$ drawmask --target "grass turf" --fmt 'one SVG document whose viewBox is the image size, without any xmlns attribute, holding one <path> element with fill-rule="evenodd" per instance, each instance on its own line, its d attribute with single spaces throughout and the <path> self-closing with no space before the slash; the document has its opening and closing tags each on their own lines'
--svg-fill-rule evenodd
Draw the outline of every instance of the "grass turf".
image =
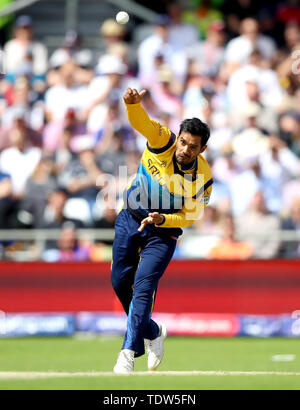
<svg viewBox="0 0 300 410">
<path fill-rule="evenodd" d="M 264 339 L 242 338 L 224 339 L 202 338 L 181 338 L 169 337 L 165 344 L 165 357 L 158 370 L 165 371 L 220 370 L 227 371 L 259 371 L 300 372 L 300 345 L 299 340 L 278 338 Z M 94 371 L 111 372 L 122 344 L 121 338 L 95 338 L 88 340 L 81 340 L 74 338 L 28 338 L 26 339 L 0 339 L 0 372 L 7 371 L 47 372 L 51 371 L 70 372 L 89 372 Z M 0 390 L 19 389 L 68 389 L 129 390 L 138 389 L 264 389 L 300 389 L 300 376 L 257 375 L 243 376 L 203 376 L 187 375 L 173 376 L 164 375 L 150 376 L 126 376 L 107 375 L 96 377 L 76 377 L 16 380 L 0 379 Z M 270 359 L 274 355 L 287 355 L 295 355 L 295 360 L 288 362 L 275 362 Z M 146 355 L 135 360 L 135 371 L 146 371 Z"/>
</svg>

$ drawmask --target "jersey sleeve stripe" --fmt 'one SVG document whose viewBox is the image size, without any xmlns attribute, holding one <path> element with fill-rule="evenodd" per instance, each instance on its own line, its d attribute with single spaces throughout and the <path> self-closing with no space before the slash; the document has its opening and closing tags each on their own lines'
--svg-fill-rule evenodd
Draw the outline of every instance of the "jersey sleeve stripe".
<svg viewBox="0 0 300 410">
<path fill-rule="evenodd" d="M 213 183 L 213 179 L 212 178 L 206 182 L 201 188 L 193 197 L 193 199 L 196 199 L 208 189 Z"/>
<path fill-rule="evenodd" d="M 154 148 L 149 146 L 148 141 L 147 143 L 147 147 L 149 151 L 155 154 L 159 154 L 164 152 L 168 150 L 174 143 L 176 138 L 175 134 L 171 132 L 171 136 L 168 142 L 164 147 L 158 148 Z"/>
</svg>

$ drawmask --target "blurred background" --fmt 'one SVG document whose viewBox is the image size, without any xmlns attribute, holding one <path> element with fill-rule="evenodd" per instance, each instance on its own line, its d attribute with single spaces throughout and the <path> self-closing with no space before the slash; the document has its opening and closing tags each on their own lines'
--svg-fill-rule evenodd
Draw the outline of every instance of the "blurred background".
<svg viewBox="0 0 300 410">
<path fill-rule="evenodd" d="M 86 291 L 86 309 L 118 309 L 111 295 L 99 299 L 99 289 L 109 289 L 109 267 L 115 220 L 120 202 L 113 205 L 107 200 L 109 187 L 96 183 L 104 173 L 116 177 L 120 201 L 127 180 L 119 175 L 119 166 L 126 166 L 129 177 L 136 172 L 146 141 L 131 128 L 125 114 L 122 96 L 127 87 L 149 90 L 143 103 L 151 117 L 168 126 L 177 135 L 182 119 L 196 116 L 210 125 L 211 135 L 205 156 L 211 166 L 214 180 L 213 194 L 203 218 L 186 230 L 179 242 L 169 276 L 163 279 L 163 287 L 189 285 L 194 298 L 186 298 L 186 308 L 170 301 L 161 307 L 162 311 L 172 310 L 277 313 L 295 310 L 300 297 L 300 10 L 298 0 L 277 1 L 261 0 L 163 0 L 159 1 L 105 0 L 0 0 L 0 8 L 1 76 L 0 91 L 0 254 L 3 261 L 4 310 L 24 309 L 9 292 L 18 284 L 38 288 L 39 273 L 46 276 L 44 286 L 57 275 L 55 286 L 65 286 L 71 273 L 80 277 L 72 282 L 82 298 Z M 28 300 L 40 300 L 41 304 L 27 309 L 51 310 L 51 302 L 35 289 Z M 131 20 L 125 25 L 116 24 L 115 16 L 119 10 L 128 11 Z M 72 264 L 67 274 L 60 262 Z M 96 265 L 80 265 L 75 262 L 100 262 Z M 211 297 L 222 290 L 218 303 Z M 72 310 L 74 297 L 73 302 L 59 307 Z M 253 302 L 256 297 L 266 305 Z M 105 279 L 94 286 L 100 276 Z M 7 265 L 8 261 L 24 263 Z M 272 299 L 266 302 L 272 288 Z M 24 292 L 18 302 L 25 300 Z"/>
</svg>

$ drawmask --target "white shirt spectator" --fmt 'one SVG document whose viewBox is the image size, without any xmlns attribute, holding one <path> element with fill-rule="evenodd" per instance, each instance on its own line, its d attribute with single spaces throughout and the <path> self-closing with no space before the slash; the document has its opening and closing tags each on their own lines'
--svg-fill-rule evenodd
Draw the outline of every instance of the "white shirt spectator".
<svg viewBox="0 0 300 410">
<path fill-rule="evenodd" d="M 14 39 L 12 39 L 6 43 L 4 47 L 5 61 L 5 68 L 7 73 L 16 73 L 21 65 L 25 62 L 27 51 L 28 53 L 28 47 L 24 47 L 22 43 Z M 38 75 L 44 74 L 47 70 L 48 66 L 47 57 L 48 59 L 48 53 L 46 47 L 42 44 L 38 42 L 34 42 L 30 44 L 30 53 L 32 54 L 33 62 L 33 74 Z"/>
<path fill-rule="evenodd" d="M 231 76 L 228 83 L 227 92 L 228 100 L 232 109 L 239 109 L 250 102 L 246 90 L 246 81 L 257 83 L 259 88 L 261 101 L 265 106 L 274 107 L 279 106 L 283 97 L 283 93 L 278 80 L 277 74 L 272 69 L 262 69 L 253 65 L 247 65 L 235 71 Z"/>
<path fill-rule="evenodd" d="M 246 64 L 250 56 L 254 49 L 258 49 L 262 56 L 267 59 L 271 59 L 276 51 L 276 46 L 274 41 L 270 37 L 263 35 L 259 35 L 256 41 L 254 44 L 245 36 L 242 35 L 238 37 L 231 40 L 228 44 L 225 51 L 225 61 L 229 63 L 236 63 L 240 65 Z"/>
<path fill-rule="evenodd" d="M 283 192 L 283 210 L 285 211 L 290 210 L 293 203 L 296 199 L 300 199 L 300 177 L 298 177 L 298 179 L 291 180 L 290 182 L 285 185 Z"/>
<path fill-rule="evenodd" d="M 214 45 L 207 41 L 202 42 L 198 42 L 192 45 L 186 49 L 186 55 L 188 59 L 196 62 L 197 66 L 198 72 L 205 74 L 216 74 L 223 60 L 224 56 L 224 47 L 218 47 Z"/>
<path fill-rule="evenodd" d="M 107 115 L 108 109 L 108 100 L 107 98 L 101 103 L 96 105 L 92 110 L 88 118 L 87 125 L 88 132 L 92 134 L 97 133 L 99 129 L 103 128 Z M 87 96 L 87 101 L 89 105 L 91 103 L 98 98 L 100 98 L 109 92 L 111 88 L 110 83 L 109 77 L 105 75 L 94 78 L 88 87 Z M 135 89 L 140 89 L 139 81 L 135 78 L 130 77 L 125 75 L 121 78 L 120 82 L 119 87 L 111 90 L 112 91 L 115 95 L 119 95 L 119 101 L 122 101 L 122 97 L 128 87 Z M 120 123 L 127 123 L 127 119 L 125 105 L 121 103 L 121 108 Z"/>
<path fill-rule="evenodd" d="M 168 41 L 172 48 L 177 51 L 182 50 L 193 45 L 193 44 L 197 43 L 198 39 L 198 30 L 193 26 L 189 24 L 172 24 L 169 28 L 169 36 Z"/>
<path fill-rule="evenodd" d="M 84 109 L 87 105 L 87 101 L 88 89 L 86 86 L 74 87 L 69 88 L 63 85 L 57 85 L 52 87 L 46 92 L 45 99 L 45 106 L 46 110 L 50 112 L 52 116 L 52 121 L 58 121 L 63 119 L 68 109 L 72 108 L 79 111 Z"/>
<path fill-rule="evenodd" d="M 41 156 L 41 149 L 33 147 L 26 149 L 22 152 L 15 147 L 4 149 L 0 155 L 0 167 L 3 172 L 8 173 L 11 177 L 13 193 L 18 194 L 22 194 L 24 190 L 26 183 L 29 178 L 33 173 L 40 160 Z"/>
<path fill-rule="evenodd" d="M 232 178 L 229 182 L 229 186 L 232 202 L 232 209 L 233 215 L 237 216 L 240 215 L 246 211 L 255 193 L 261 190 L 263 190 L 263 186 L 260 181 L 252 170 L 247 170 Z"/>
<path fill-rule="evenodd" d="M 275 159 L 270 150 L 261 156 L 259 160 L 263 182 L 264 192 L 267 206 L 272 212 L 277 213 L 281 211 L 283 199 L 283 190 L 288 181 L 299 175 L 300 166 L 300 162 L 297 156 L 292 151 L 287 148 L 281 148 L 278 153 L 278 160 Z"/>
<path fill-rule="evenodd" d="M 144 86 L 151 86 L 156 79 L 155 74 L 156 72 L 155 59 L 157 55 L 161 55 L 163 58 L 163 62 L 171 67 L 174 74 L 179 80 L 183 80 L 187 69 L 187 60 L 185 54 L 182 50 L 176 50 L 169 42 L 164 42 L 160 36 L 155 34 L 145 39 L 140 45 L 138 51 L 139 78 Z"/>
</svg>

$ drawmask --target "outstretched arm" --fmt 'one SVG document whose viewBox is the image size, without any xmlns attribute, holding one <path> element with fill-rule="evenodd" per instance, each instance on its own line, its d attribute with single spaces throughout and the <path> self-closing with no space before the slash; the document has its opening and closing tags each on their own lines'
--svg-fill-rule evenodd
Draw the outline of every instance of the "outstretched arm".
<svg viewBox="0 0 300 410">
<path fill-rule="evenodd" d="M 128 88 L 123 98 L 126 105 L 127 110 L 127 114 L 129 121 L 133 128 L 137 130 L 141 134 L 147 138 L 150 147 L 155 148 L 159 148 L 163 147 L 167 145 L 171 137 L 171 131 L 167 127 L 162 125 L 158 122 L 150 119 L 147 113 L 141 104 L 142 98 L 146 94 L 147 90 L 142 90 L 140 93 L 135 89 Z"/>
</svg>

